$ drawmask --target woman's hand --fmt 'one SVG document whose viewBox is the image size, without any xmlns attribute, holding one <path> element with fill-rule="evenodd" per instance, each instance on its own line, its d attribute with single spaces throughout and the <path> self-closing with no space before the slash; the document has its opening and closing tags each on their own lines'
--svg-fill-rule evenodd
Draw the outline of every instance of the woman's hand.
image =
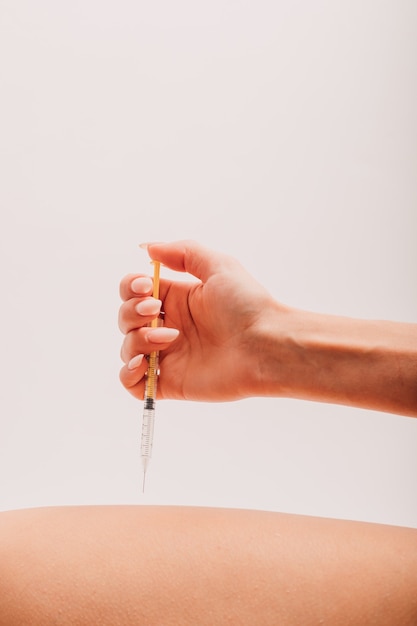
<svg viewBox="0 0 417 626">
<path fill-rule="evenodd" d="M 235 259 L 215 252 L 192 242 L 178 242 L 168 244 L 149 244 L 148 249 L 151 258 L 178 272 L 187 272 L 200 280 L 194 283 L 162 280 L 160 294 L 165 314 L 165 327 L 152 329 L 147 324 L 159 314 L 161 302 L 151 298 L 152 282 L 148 277 L 133 275 L 126 277 L 121 284 L 121 295 L 124 302 L 120 311 L 120 328 L 126 335 L 122 349 L 122 358 L 126 365 L 121 371 L 121 381 L 137 398 L 143 398 L 147 360 L 140 356 L 159 349 L 161 374 L 158 386 L 158 397 L 210 401 L 223 401 L 255 396 L 289 397 L 342 404 L 408 415 L 417 416 L 417 324 L 364 320 L 313 313 L 283 306 L 249 275 Z"/>
<path fill-rule="evenodd" d="M 160 300 L 152 299 L 152 280 L 146 275 L 128 275 L 121 281 L 120 292 L 123 303 L 120 309 L 119 326 L 125 337 L 121 352 L 124 363 L 120 376 L 123 385 L 137 398 L 143 398 L 147 359 L 142 357 L 154 350 L 160 350 L 160 378 L 158 382 L 158 397 L 205 401 L 219 401 L 234 400 L 255 394 L 254 383 L 258 366 L 259 343 L 253 341 L 264 310 L 276 304 L 266 290 L 257 283 L 234 258 L 212 251 L 192 241 L 150 244 L 146 247 L 151 258 L 176 271 L 189 273 L 200 280 L 195 282 L 173 281 L 160 278 Z M 151 329 L 147 324 L 158 315 L 162 306 L 164 313 L 164 328 Z"/>
</svg>

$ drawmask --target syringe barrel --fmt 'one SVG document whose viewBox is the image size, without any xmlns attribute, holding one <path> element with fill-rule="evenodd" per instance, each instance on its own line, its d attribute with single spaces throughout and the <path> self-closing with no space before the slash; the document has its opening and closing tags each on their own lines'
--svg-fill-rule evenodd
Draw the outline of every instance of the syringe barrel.
<svg viewBox="0 0 417 626">
<path fill-rule="evenodd" d="M 155 414 L 155 408 L 146 408 L 146 403 L 143 412 L 142 430 L 141 441 L 141 454 L 142 458 L 150 459 L 152 455 L 153 434 L 154 430 Z M 154 405 L 154 403 L 151 399 L 149 405 L 152 401 Z"/>
<path fill-rule="evenodd" d="M 148 360 L 148 365 L 145 382 L 144 402 L 150 399 L 156 400 L 156 395 L 158 378 L 159 374 L 159 353 L 155 351 L 149 355 Z"/>
</svg>

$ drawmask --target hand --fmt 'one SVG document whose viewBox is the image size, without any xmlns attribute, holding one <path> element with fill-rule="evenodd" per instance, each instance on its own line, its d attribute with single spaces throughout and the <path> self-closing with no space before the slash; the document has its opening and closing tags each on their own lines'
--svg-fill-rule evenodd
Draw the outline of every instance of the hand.
<svg viewBox="0 0 417 626">
<path fill-rule="evenodd" d="M 166 398 L 208 401 L 220 401 L 233 400 L 254 395 L 258 368 L 259 342 L 255 342 L 256 328 L 260 323 L 265 308 L 276 305 L 269 293 L 254 280 L 234 258 L 213 251 L 190 241 L 148 245 L 148 252 L 151 258 L 176 271 L 189 273 L 199 279 L 195 282 L 173 281 L 160 278 L 160 302 L 152 298 L 152 281 L 144 275 L 128 275 L 121 281 L 120 292 L 123 303 L 120 309 L 119 326 L 125 336 L 120 354 L 125 364 L 120 373 L 121 382 L 135 397 L 143 399 L 147 360 L 141 356 L 155 350 L 160 350 L 160 376 L 157 389 L 159 398 Z M 164 328 L 150 329 L 148 323 L 159 314 L 161 302 L 165 313 Z M 139 314 L 136 309 L 139 303 L 142 310 Z"/>
<path fill-rule="evenodd" d="M 143 399 L 147 361 L 142 356 L 154 350 L 160 350 L 160 378 L 158 384 L 158 397 L 165 398 L 207 401 L 225 401 L 257 396 L 288 397 L 349 405 L 377 410 L 417 416 L 417 324 L 364 320 L 313 313 L 283 306 L 249 275 L 234 258 L 214 252 L 191 241 L 163 244 L 150 244 L 147 249 L 151 257 L 174 270 L 191 274 L 200 280 L 193 283 L 162 279 L 160 286 L 161 301 L 152 298 L 152 279 L 143 275 L 129 275 L 121 283 L 120 329 L 126 334 L 121 353 L 125 365 L 120 374 L 121 382 L 135 397 Z M 165 327 L 152 329 L 147 324 L 159 314 L 162 300 L 165 313 Z"/>
</svg>

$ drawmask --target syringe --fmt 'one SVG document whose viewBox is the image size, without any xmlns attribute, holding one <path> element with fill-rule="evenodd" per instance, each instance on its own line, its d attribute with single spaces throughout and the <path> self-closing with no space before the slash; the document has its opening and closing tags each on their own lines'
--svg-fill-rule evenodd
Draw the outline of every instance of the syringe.
<svg viewBox="0 0 417 626">
<path fill-rule="evenodd" d="M 148 367 L 146 375 L 144 399 L 141 445 L 141 455 L 143 470 L 143 493 L 145 488 L 145 484 L 146 474 L 152 453 L 156 401 L 157 383 L 159 372 L 159 351 L 152 351 L 148 358 Z M 154 266 L 153 285 L 153 297 L 159 299 L 159 289 L 160 263 L 157 261 L 152 261 Z M 162 318 L 155 318 L 149 325 L 154 328 L 162 325 Z"/>
</svg>

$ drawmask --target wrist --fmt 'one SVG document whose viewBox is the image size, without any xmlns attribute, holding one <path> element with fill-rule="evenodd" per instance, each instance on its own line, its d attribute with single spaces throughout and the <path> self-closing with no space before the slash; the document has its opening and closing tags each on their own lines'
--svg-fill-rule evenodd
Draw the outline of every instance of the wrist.
<svg viewBox="0 0 417 626">
<path fill-rule="evenodd" d="M 251 372 L 251 388 L 253 392 L 251 395 L 259 397 L 267 396 L 280 397 L 292 397 L 294 393 L 294 383 L 297 378 L 295 371 L 299 358 L 295 347 L 297 343 L 295 336 L 296 328 L 294 328 L 298 311 L 282 305 L 272 300 L 268 307 L 264 309 L 263 314 L 253 331 L 250 343 L 250 349 L 255 358 Z"/>
</svg>

